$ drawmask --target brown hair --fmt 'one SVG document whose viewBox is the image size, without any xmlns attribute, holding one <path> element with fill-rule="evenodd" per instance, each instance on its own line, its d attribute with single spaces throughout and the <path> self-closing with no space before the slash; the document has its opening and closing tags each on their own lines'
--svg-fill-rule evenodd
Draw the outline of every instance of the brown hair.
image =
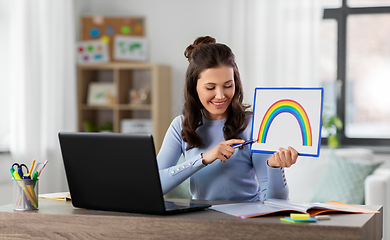
<svg viewBox="0 0 390 240">
<path fill-rule="evenodd" d="M 238 68 L 235 62 L 235 56 L 229 47 L 224 44 L 216 43 L 215 39 L 209 36 L 197 38 L 193 43 L 187 47 L 184 53 L 189 62 L 186 74 L 185 85 L 185 101 L 183 109 L 184 118 L 182 124 L 181 137 L 188 145 L 186 150 L 202 147 L 204 145 L 202 140 L 196 132 L 197 127 L 203 126 L 201 110 L 203 106 L 199 99 L 196 87 L 200 73 L 206 69 L 224 66 L 232 67 L 234 72 L 235 93 L 228 109 L 228 116 L 223 129 L 225 139 L 240 138 L 240 133 L 244 131 L 248 124 L 246 113 L 250 112 L 246 110 L 251 106 L 243 104 L 243 90 Z"/>
</svg>

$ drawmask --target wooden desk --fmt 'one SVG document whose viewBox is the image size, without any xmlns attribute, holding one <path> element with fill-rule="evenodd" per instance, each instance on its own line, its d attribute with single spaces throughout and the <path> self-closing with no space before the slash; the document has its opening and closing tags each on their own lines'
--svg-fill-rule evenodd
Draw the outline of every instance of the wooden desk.
<svg viewBox="0 0 390 240">
<path fill-rule="evenodd" d="M 12 210 L 12 205 L 7 205 L 0 207 L 0 239 L 123 239 L 236 239 L 329 239 L 333 240 L 342 239 L 382 239 L 382 206 L 364 206 L 381 212 L 374 214 L 331 214 L 331 220 L 325 220 L 314 223 L 308 223 L 296 224 L 281 222 L 280 218 L 288 215 L 267 216 L 249 219 L 242 219 L 222 213 L 211 210 L 164 216 L 98 211 L 74 208 L 70 201 L 62 201 L 39 199 L 39 210 L 32 211 L 18 212 Z"/>
</svg>

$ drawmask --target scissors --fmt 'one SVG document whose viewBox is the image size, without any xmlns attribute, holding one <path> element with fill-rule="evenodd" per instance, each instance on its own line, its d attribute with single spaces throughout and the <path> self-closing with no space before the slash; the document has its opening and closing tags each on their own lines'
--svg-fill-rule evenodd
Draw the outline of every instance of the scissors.
<svg viewBox="0 0 390 240">
<path fill-rule="evenodd" d="M 17 170 L 21 178 L 26 179 L 31 179 L 29 172 L 29 171 L 28 167 L 24 164 L 13 163 L 15 164 L 11 165 L 13 166 L 11 167 L 15 169 L 16 172 Z M 24 175 L 23 171 L 23 167 L 25 168 L 26 172 Z M 18 167 L 16 168 L 16 170 L 14 166 Z"/>
</svg>

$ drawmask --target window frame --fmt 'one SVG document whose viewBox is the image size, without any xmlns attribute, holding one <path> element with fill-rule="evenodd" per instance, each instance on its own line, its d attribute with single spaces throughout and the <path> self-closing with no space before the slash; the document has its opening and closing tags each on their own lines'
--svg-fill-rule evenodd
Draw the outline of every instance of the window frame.
<svg viewBox="0 0 390 240">
<path fill-rule="evenodd" d="M 346 0 L 342 0 L 342 5 L 337 8 L 324 8 L 323 19 L 334 19 L 337 23 L 337 85 L 338 87 L 336 103 L 337 111 L 337 115 L 345 124 L 346 86 L 347 58 L 347 19 L 349 15 L 378 14 L 390 14 L 390 6 L 356 7 L 349 7 Z M 339 130 L 340 138 L 340 142 L 342 146 L 349 145 L 369 145 L 367 146 L 377 145 L 381 146 L 390 145 L 390 138 L 350 138 L 345 135 L 345 125 L 343 128 Z M 323 139 L 325 145 L 327 139 Z"/>
</svg>

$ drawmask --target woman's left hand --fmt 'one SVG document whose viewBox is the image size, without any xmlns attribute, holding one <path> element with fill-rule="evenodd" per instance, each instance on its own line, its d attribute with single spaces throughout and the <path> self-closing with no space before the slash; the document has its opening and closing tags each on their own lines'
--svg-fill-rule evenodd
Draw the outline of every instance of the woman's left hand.
<svg viewBox="0 0 390 240">
<path fill-rule="evenodd" d="M 290 147 L 287 148 L 289 149 L 281 148 L 280 147 L 279 151 L 274 153 L 268 160 L 267 164 L 271 167 L 289 167 L 294 164 L 296 163 L 298 157 L 298 153 L 294 148 Z"/>
</svg>

